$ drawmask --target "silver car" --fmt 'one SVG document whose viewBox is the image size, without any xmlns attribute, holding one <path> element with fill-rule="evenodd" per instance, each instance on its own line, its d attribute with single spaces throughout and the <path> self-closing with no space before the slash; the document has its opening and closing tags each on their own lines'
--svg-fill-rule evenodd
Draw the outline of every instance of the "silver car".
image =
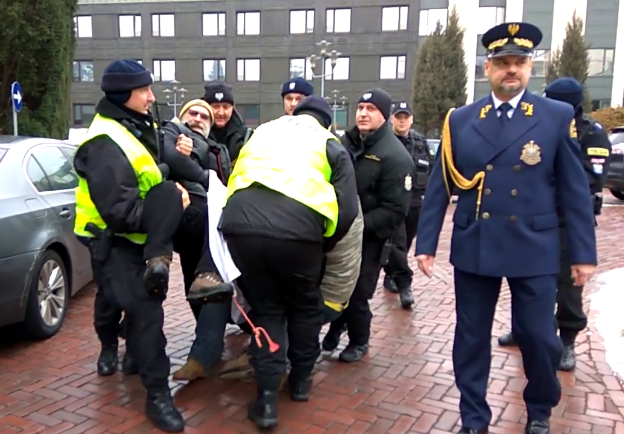
<svg viewBox="0 0 624 434">
<path fill-rule="evenodd" d="M 51 337 L 61 328 L 67 312 L 70 297 L 92 280 L 92 274 L 89 251 L 73 235 L 75 215 L 75 188 L 78 181 L 71 164 L 76 147 L 53 139 L 0 136 L 0 326 L 22 323 L 30 336 L 39 339 Z"/>
</svg>

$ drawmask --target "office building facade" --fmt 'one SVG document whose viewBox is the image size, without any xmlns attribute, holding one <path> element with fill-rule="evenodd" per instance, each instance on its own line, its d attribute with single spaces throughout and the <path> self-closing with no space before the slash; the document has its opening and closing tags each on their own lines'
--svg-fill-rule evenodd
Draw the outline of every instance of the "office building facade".
<svg viewBox="0 0 624 434">
<path fill-rule="evenodd" d="M 153 72 L 156 80 L 154 89 L 161 118 L 170 118 L 182 102 L 203 95 L 203 85 L 210 80 L 224 79 L 233 85 L 237 107 L 250 126 L 275 118 L 283 113 L 280 91 L 282 83 L 292 77 L 303 76 L 313 82 L 319 95 L 324 80 L 324 94 L 334 106 L 339 129 L 353 124 L 357 100 L 364 90 L 378 86 L 388 91 L 395 101 L 412 98 L 413 72 L 418 46 L 435 27 L 438 21 L 445 23 L 450 9 L 457 6 L 462 24 L 466 29 L 464 44 L 468 66 L 468 103 L 488 93 L 488 83 L 483 73 L 484 51 L 479 41 L 484 30 L 504 21 L 529 21 L 539 26 L 544 32 L 544 39 L 535 56 L 534 76 L 529 89 L 539 93 L 543 87 L 545 69 L 551 52 L 561 44 L 567 23 L 575 11 L 586 21 L 585 36 L 591 45 L 589 89 L 595 107 L 621 105 L 624 97 L 624 34 L 620 30 L 624 9 L 617 0 L 398 0 L 319 0 L 315 2 L 274 0 L 187 1 L 181 0 L 80 0 L 75 20 L 77 41 L 74 65 L 74 81 L 71 92 L 73 122 L 75 127 L 88 125 L 101 94 L 99 89 L 100 79 L 106 65 L 115 58 L 131 58 L 139 60 Z M 335 49 L 335 67 L 329 58 L 323 71 L 322 61 L 310 61 L 310 55 L 320 56 L 323 41 L 331 42 L 325 49 L 328 53 Z"/>
</svg>

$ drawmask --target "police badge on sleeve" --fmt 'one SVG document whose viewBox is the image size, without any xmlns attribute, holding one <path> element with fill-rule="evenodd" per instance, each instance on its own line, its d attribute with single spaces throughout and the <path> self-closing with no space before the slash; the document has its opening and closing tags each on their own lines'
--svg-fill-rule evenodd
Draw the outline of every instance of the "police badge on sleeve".
<svg viewBox="0 0 624 434">
<path fill-rule="evenodd" d="M 404 186 L 406 191 L 411 191 L 412 189 L 412 178 L 410 174 L 406 175 L 405 180 Z"/>
</svg>

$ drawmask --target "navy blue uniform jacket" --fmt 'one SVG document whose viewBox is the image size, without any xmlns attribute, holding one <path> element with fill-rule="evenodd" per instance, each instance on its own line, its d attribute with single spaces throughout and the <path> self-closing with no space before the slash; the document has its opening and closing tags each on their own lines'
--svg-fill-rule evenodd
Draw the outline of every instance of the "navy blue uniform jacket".
<svg viewBox="0 0 624 434">
<path fill-rule="evenodd" d="M 471 179 L 480 171 L 485 171 L 482 201 L 478 217 L 476 213 L 477 189 L 458 190 L 458 203 L 453 219 L 454 223 L 450 259 L 454 267 L 463 271 L 485 276 L 517 278 L 555 274 L 559 273 L 559 225 L 556 206 L 556 194 L 560 195 L 562 213 L 567 225 L 568 248 L 571 264 L 597 264 L 597 258 L 593 211 L 587 179 L 582 166 L 580 146 L 574 138 L 573 109 L 567 104 L 525 92 L 504 133 L 490 96 L 458 109 L 451 114 L 450 121 L 453 155 L 456 167 L 465 178 Z M 447 207 L 449 203 L 441 166 L 442 147 L 433 168 L 420 215 L 416 248 L 416 254 L 435 255 Z M 522 153 L 532 144 L 538 147 L 538 158 L 521 160 Z"/>
</svg>

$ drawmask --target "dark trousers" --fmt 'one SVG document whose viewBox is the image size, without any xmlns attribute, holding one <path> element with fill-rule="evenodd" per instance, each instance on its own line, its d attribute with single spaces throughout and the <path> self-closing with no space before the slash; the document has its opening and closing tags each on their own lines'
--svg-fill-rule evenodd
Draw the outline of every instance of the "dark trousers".
<svg viewBox="0 0 624 434">
<path fill-rule="evenodd" d="M 575 339 L 579 332 L 586 328 L 587 324 L 587 318 L 583 308 L 583 286 L 576 286 L 571 276 L 571 264 L 567 247 L 567 232 L 564 226 L 560 230 L 560 257 L 561 265 L 560 272 L 557 277 L 557 306 L 556 317 L 562 341 L 564 345 L 569 346 L 574 344 Z"/>
<path fill-rule="evenodd" d="M 351 346 L 368 344 L 370 337 L 370 330 L 372 318 L 372 313 L 369 305 L 369 301 L 374 295 L 381 269 L 380 260 L 384 241 L 375 237 L 365 236 L 363 240 L 361 270 L 353 293 L 349 301 L 349 304 L 340 317 L 331 323 L 330 328 L 330 332 L 338 333 L 346 323 L 348 329 L 349 343 Z"/>
<path fill-rule="evenodd" d="M 145 246 L 139 246 L 144 260 L 158 256 L 171 256 L 173 252 L 173 246 L 172 237 L 180 222 L 183 211 L 180 198 L 180 194 L 173 182 L 164 182 L 150 189 L 145 198 L 143 213 L 143 226 L 146 230 L 147 240 Z M 123 310 L 121 304 L 112 299 L 110 290 L 106 290 L 105 283 L 101 277 L 103 265 L 94 260 L 92 255 L 92 266 L 97 289 L 94 304 L 94 326 L 99 339 L 103 345 L 110 346 L 118 344 L 118 337 L 123 334 L 127 335 L 127 321 L 120 322 Z M 137 290 L 145 290 L 141 279 Z"/>
<path fill-rule="evenodd" d="M 460 410 L 463 427 L 478 430 L 487 428 L 491 421 L 492 413 L 486 401 L 486 397 L 491 361 L 491 337 L 493 320 L 501 286 L 502 278 L 480 276 L 455 269 L 454 274 L 457 318 L 453 349 L 453 363 L 457 387 L 460 392 Z M 524 369 L 528 382 L 523 394 L 529 420 L 544 420 L 550 417 L 552 408 L 558 404 L 561 396 L 561 387 L 557 377 L 557 369 L 562 353 L 562 343 L 557 336 L 553 315 L 556 299 L 556 275 L 521 278 L 508 278 L 512 299 L 512 331 L 522 355 Z"/>
<path fill-rule="evenodd" d="M 397 230 L 394 236 L 394 248 L 390 255 L 388 262 L 384 269 L 385 274 L 393 280 L 399 289 L 408 288 L 412 285 L 413 272 L 410 267 L 407 258 L 417 231 L 418 222 L 420 211 L 420 207 L 412 207 L 409 212 L 402 227 Z"/>
<path fill-rule="evenodd" d="M 217 270 L 208 247 L 207 214 L 207 202 L 205 197 L 194 195 L 190 195 L 191 203 L 184 212 L 182 219 L 173 238 L 174 244 L 174 250 L 179 253 L 184 283 L 185 294 L 188 294 L 190 288 L 196 276 L 202 273 L 217 272 Z M 198 319 L 202 306 L 200 303 L 189 303 L 196 320 Z"/>
<path fill-rule="evenodd" d="M 260 389 L 277 391 L 286 369 L 286 355 L 291 363 L 290 379 L 295 382 L 305 380 L 310 376 L 316 360 L 320 354 L 319 337 L 323 322 L 323 301 L 319 286 L 323 257 L 322 244 L 308 242 L 277 240 L 263 237 L 245 236 L 228 236 L 228 245 L 234 262 L 241 271 L 240 287 L 250 307 L 250 319 L 258 327 L 263 327 L 280 347 L 276 353 L 270 353 L 266 339 L 262 336 L 262 348 L 258 347 L 256 340 L 252 338 L 250 348 L 251 361 L 255 369 L 256 383 Z M 288 348 L 286 352 L 287 338 L 288 336 Z"/>
</svg>

